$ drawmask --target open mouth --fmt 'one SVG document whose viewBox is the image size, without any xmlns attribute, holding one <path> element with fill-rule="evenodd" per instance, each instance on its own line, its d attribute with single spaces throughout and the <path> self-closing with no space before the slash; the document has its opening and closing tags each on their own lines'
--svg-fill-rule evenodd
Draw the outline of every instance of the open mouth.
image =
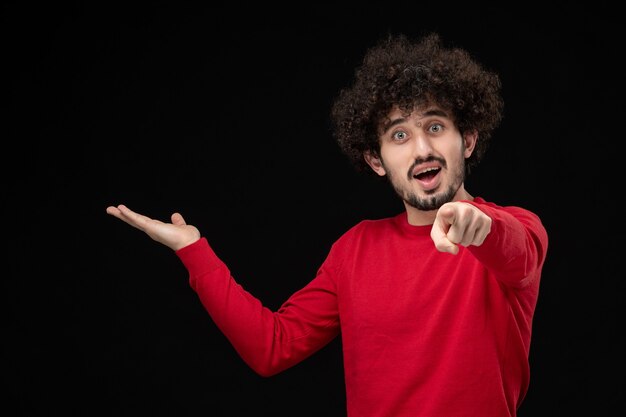
<svg viewBox="0 0 626 417">
<path fill-rule="evenodd" d="M 428 168 L 422 171 L 418 172 L 413 175 L 413 178 L 417 179 L 421 181 L 428 181 L 433 179 L 441 170 L 441 168 L 435 167 L 431 167 L 433 168 Z"/>
</svg>

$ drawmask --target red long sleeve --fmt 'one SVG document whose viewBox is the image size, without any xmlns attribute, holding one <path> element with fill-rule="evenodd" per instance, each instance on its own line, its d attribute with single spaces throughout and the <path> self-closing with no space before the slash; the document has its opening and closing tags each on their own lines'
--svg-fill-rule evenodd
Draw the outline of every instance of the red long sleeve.
<svg viewBox="0 0 626 417">
<path fill-rule="evenodd" d="M 336 295 L 333 282 L 323 275 L 319 276 L 305 287 L 295 294 L 276 312 L 272 312 L 246 291 L 232 278 L 229 270 L 217 257 L 203 237 L 199 242 L 180 250 L 177 254 L 190 272 L 190 285 L 198 294 L 202 303 L 216 324 L 230 341 L 243 359 L 258 373 L 265 376 L 273 375 L 301 361 L 331 341 L 339 332 Z"/>
<path fill-rule="evenodd" d="M 272 312 L 235 282 L 229 270 L 219 259 L 204 239 L 177 252 L 190 274 L 190 283 L 210 315 L 245 361 L 261 375 L 271 375 L 292 366 L 324 346 L 341 331 L 344 357 L 348 417 L 514 416 L 528 388 L 530 374 L 528 360 L 532 323 L 548 241 L 546 232 L 537 216 L 519 207 L 501 207 L 476 197 L 472 203 L 493 218 L 492 230 L 481 247 L 461 248 L 457 255 L 438 252 L 430 238 L 430 226 L 410 226 L 404 212 L 392 218 L 363 221 L 349 230 L 334 244 L 316 276 L 307 286 L 290 297 L 277 312 Z"/>
</svg>

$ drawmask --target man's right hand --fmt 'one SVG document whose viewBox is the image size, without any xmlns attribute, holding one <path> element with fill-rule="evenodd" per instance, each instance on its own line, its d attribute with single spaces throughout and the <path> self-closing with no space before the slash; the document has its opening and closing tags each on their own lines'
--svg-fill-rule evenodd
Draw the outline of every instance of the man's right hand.
<svg viewBox="0 0 626 417">
<path fill-rule="evenodd" d="M 106 210 L 107 213 L 144 232 L 152 239 L 163 244 L 176 251 L 195 242 L 200 239 L 200 232 L 194 225 L 187 225 L 184 219 L 180 213 L 173 213 L 171 217 L 171 223 L 167 223 L 142 215 L 131 210 L 123 204 L 116 206 L 109 206 Z"/>
</svg>

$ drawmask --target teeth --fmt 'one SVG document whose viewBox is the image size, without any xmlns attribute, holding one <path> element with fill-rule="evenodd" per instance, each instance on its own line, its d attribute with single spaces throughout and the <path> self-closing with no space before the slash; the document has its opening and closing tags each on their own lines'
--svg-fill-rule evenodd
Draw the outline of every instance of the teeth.
<svg viewBox="0 0 626 417">
<path fill-rule="evenodd" d="M 430 168 L 428 168 L 413 175 L 415 176 L 426 173 L 431 171 L 435 171 L 439 169 L 438 168 L 432 167 Z"/>
<path fill-rule="evenodd" d="M 418 172 L 416 172 L 413 176 L 413 178 L 418 178 L 418 176 L 419 176 L 426 173 L 434 171 L 438 171 L 441 169 L 438 167 L 430 167 Z"/>
</svg>

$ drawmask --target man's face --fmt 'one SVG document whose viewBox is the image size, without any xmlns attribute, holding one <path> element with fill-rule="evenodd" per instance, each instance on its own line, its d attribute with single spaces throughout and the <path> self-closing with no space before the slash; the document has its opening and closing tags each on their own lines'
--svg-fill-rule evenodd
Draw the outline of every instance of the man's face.
<svg viewBox="0 0 626 417">
<path fill-rule="evenodd" d="M 476 135 L 469 134 L 462 137 L 450 115 L 438 107 L 432 106 L 422 109 L 417 109 L 407 116 L 398 109 L 393 109 L 389 115 L 389 122 L 379 128 L 380 158 L 365 157 L 372 169 L 380 175 L 386 175 L 397 194 L 401 197 L 405 204 L 422 211 L 436 210 L 444 203 L 463 197 L 458 195 L 465 178 L 465 159 L 471 155 L 476 141 Z"/>
</svg>

